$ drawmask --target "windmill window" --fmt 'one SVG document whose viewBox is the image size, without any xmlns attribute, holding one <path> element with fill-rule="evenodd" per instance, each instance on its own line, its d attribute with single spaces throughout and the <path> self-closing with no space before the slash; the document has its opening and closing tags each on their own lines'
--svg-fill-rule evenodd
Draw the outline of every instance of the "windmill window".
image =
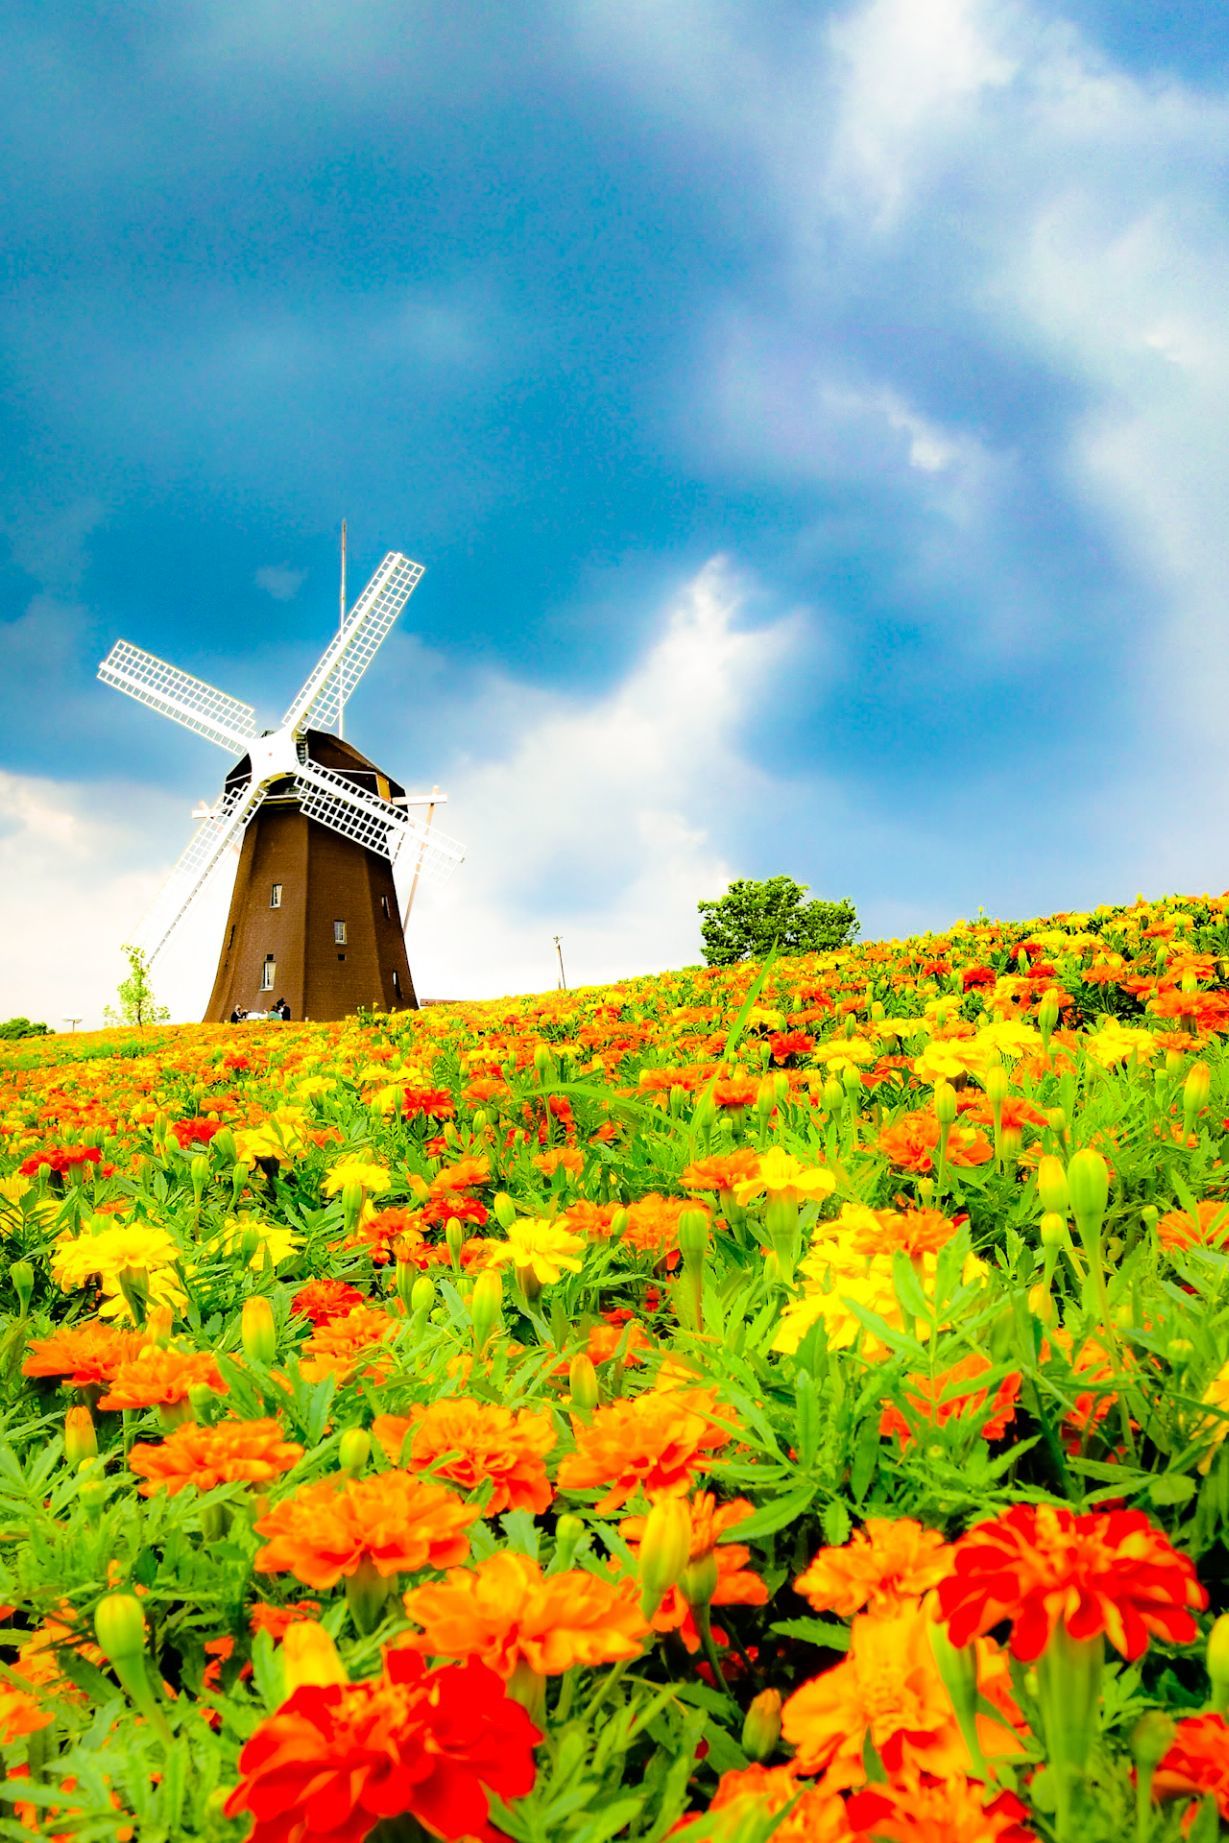
<svg viewBox="0 0 1229 1843">
<path fill-rule="evenodd" d="M 396 969 L 392 970 L 392 982 L 394 993 L 397 997 L 401 997 L 401 989 L 399 975 Z"/>
<path fill-rule="evenodd" d="M 267 955 L 263 962 L 261 986 L 261 991 L 269 991 L 273 989 L 276 976 L 276 963 L 273 955 Z"/>
<path fill-rule="evenodd" d="M 338 953 L 337 958 L 338 962 L 342 962 L 346 960 L 346 955 L 343 951 L 343 953 Z"/>
<path fill-rule="evenodd" d="M 381 900 L 382 910 L 385 918 L 390 918 L 390 907 L 387 895 L 382 895 Z"/>
<path fill-rule="evenodd" d="M 282 896 L 283 886 L 280 882 L 272 883 L 270 903 L 271 908 L 276 909 L 282 907 Z"/>
<path fill-rule="evenodd" d="M 346 921 L 342 920 L 335 920 L 333 925 L 334 939 L 335 943 L 339 945 L 346 945 L 347 937 Z"/>
</svg>

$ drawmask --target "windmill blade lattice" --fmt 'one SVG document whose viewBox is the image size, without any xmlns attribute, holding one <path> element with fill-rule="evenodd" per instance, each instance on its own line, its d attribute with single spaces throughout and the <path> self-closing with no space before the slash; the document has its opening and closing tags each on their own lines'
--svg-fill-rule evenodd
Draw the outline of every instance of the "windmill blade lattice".
<svg viewBox="0 0 1229 1843">
<path fill-rule="evenodd" d="M 242 755 L 258 732 L 254 708 L 124 640 L 118 641 L 98 668 L 98 677 L 155 711 L 169 717 L 234 755 Z"/>
<path fill-rule="evenodd" d="M 265 797 L 265 788 L 248 782 L 234 787 L 225 796 L 219 809 L 202 822 L 174 867 L 150 916 L 140 932 L 150 963 L 155 958 L 229 846 L 237 840 Z"/>
<path fill-rule="evenodd" d="M 359 597 L 346 620 L 284 716 L 283 724 L 299 731 L 307 727 L 330 729 L 336 724 L 340 708 L 350 697 L 422 576 L 425 568 L 397 552 L 389 552 Z"/>
<path fill-rule="evenodd" d="M 457 842 L 318 763 L 307 760 L 300 764 L 296 787 L 303 813 L 347 838 L 396 862 L 402 848 L 421 852 L 421 873 L 437 881 L 445 881 L 463 860 L 464 850 Z"/>
</svg>

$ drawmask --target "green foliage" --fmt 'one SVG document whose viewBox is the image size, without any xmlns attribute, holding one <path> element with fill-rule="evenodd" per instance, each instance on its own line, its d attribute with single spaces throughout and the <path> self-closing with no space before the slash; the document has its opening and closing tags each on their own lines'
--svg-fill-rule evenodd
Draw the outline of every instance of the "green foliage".
<svg viewBox="0 0 1229 1843">
<path fill-rule="evenodd" d="M 157 1003 L 149 978 L 147 956 L 141 948 L 125 943 L 122 950 L 128 961 L 129 973 L 117 990 L 117 1007 L 107 1007 L 104 1013 L 107 1023 L 114 1025 L 127 1024 L 142 1028 L 149 1024 L 163 1023 L 170 1017 L 170 1009 Z"/>
<path fill-rule="evenodd" d="M 0 1022 L 0 1041 L 11 1041 L 50 1034 L 50 1027 L 44 1022 L 35 1022 L 22 1015 Z"/>
<path fill-rule="evenodd" d="M 848 946 L 860 931 L 856 911 L 849 898 L 833 903 L 816 898 L 807 900 L 808 887 L 784 875 L 761 880 L 736 879 L 723 897 L 698 903 L 705 960 L 711 966 L 725 966 L 747 959 L 764 959 L 775 946 L 784 954 L 816 953 Z"/>
</svg>

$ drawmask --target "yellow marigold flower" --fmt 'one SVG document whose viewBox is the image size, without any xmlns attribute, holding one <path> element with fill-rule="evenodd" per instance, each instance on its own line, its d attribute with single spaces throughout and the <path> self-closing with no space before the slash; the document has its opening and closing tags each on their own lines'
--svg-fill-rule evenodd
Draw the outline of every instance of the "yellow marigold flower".
<svg viewBox="0 0 1229 1843">
<path fill-rule="evenodd" d="M 359 1154 L 348 1154 L 339 1159 L 326 1174 L 323 1185 L 324 1193 L 329 1196 L 338 1195 L 348 1184 L 356 1184 L 369 1194 L 380 1195 L 391 1187 L 391 1178 L 386 1168 Z"/>
<path fill-rule="evenodd" d="M 935 1039 L 913 1060 L 912 1069 L 921 1081 L 933 1083 L 942 1079 L 951 1080 L 963 1075 L 982 1075 L 994 1053 L 989 1045 L 980 1046 L 972 1038 Z"/>
<path fill-rule="evenodd" d="M 519 1274 L 528 1274 L 540 1285 L 557 1282 L 565 1272 L 578 1273 L 583 1265 L 580 1256 L 585 1246 L 583 1239 L 562 1228 L 555 1222 L 540 1218 L 521 1218 L 514 1221 L 508 1230 L 506 1243 L 491 1243 L 489 1261 L 494 1266 L 514 1265 Z"/>
<path fill-rule="evenodd" d="M 285 1135 L 280 1131 L 276 1122 L 270 1120 L 258 1126 L 238 1129 L 234 1132 L 238 1160 L 251 1166 L 261 1159 L 271 1159 L 281 1162 L 288 1162 L 295 1154 L 287 1143 Z"/>
<path fill-rule="evenodd" d="M 248 1262 L 250 1270 L 260 1272 L 267 1263 L 275 1266 L 300 1249 L 301 1237 L 286 1226 L 244 1217 L 228 1217 L 221 1234 L 210 1243 L 210 1251 L 231 1255 L 241 1252 L 245 1237 L 253 1233 L 259 1238 Z"/>
<path fill-rule="evenodd" d="M 1222 1412 L 1203 1418 L 1194 1430 L 1194 1437 L 1207 1442 L 1206 1450 L 1198 1462 L 1198 1471 L 1206 1476 L 1219 1449 L 1229 1434 L 1229 1364 L 1225 1364 L 1206 1388 L 1201 1399 L 1205 1405 Z"/>
<path fill-rule="evenodd" d="M 98 1275 L 106 1291 L 118 1290 L 118 1276 L 124 1270 L 142 1270 L 149 1273 L 178 1259 L 180 1251 L 166 1229 L 140 1223 L 106 1227 L 99 1232 L 61 1239 L 52 1255 L 52 1274 L 62 1290 L 69 1291 L 85 1285 L 90 1278 Z"/>
<path fill-rule="evenodd" d="M 1115 1018 L 1107 1017 L 1095 1032 L 1085 1037 L 1085 1047 L 1088 1054 L 1103 1067 L 1135 1057 L 1142 1063 L 1151 1063 L 1159 1047 L 1156 1037 L 1150 1030 L 1137 1026 L 1125 1026 Z"/>
<path fill-rule="evenodd" d="M 838 1037 L 817 1046 L 812 1055 L 812 1061 L 824 1067 L 831 1073 L 840 1073 L 847 1068 L 855 1068 L 875 1061 L 880 1053 L 879 1047 L 865 1038 L 857 1036 L 850 1038 Z"/>
<path fill-rule="evenodd" d="M 829 1195 L 835 1189 L 835 1178 L 831 1172 L 821 1167 L 805 1167 L 801 1160 L 775 1145 L 761 1156 L 755 1174 L 735 1184 L 734 1195 L 740 1206 L 764 1193 L 772 1200 L 797 1203 Z"/>
<path fill-rule="evenodd" d="M 974 1039 L 975 1045 L 991 1053 L 1014 1059 L 1024 1055 L 1038 1052 L 1044 1047 L 1041 1033 L 1034 1027 L 1012 1018 L 1003 1018 L 986 1025 L 978 1030 Z"/>
</svg>

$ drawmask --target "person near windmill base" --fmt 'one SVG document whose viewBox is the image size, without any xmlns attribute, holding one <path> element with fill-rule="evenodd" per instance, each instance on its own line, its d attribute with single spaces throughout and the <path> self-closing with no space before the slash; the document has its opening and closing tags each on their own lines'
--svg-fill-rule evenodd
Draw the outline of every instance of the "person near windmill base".
<svg viewBox="0 0 1229 1843">
<path fill-rule="evenodd" d="M 240 1005 L 236 1004 L 232 1011 L 229 1021 L 233 1024 L 241 1021 L 245 1021 L 248 1015 L 245 1009 Z"/>
<path fill-rule="evenodd" d="M 273 1007 L 273 1015 L 279 1016 L 282 1021 L 289 1021 L 291 1017 L 291 1012 L 287 999 L 283 996 L 278 999 Z"/>
</svg>

